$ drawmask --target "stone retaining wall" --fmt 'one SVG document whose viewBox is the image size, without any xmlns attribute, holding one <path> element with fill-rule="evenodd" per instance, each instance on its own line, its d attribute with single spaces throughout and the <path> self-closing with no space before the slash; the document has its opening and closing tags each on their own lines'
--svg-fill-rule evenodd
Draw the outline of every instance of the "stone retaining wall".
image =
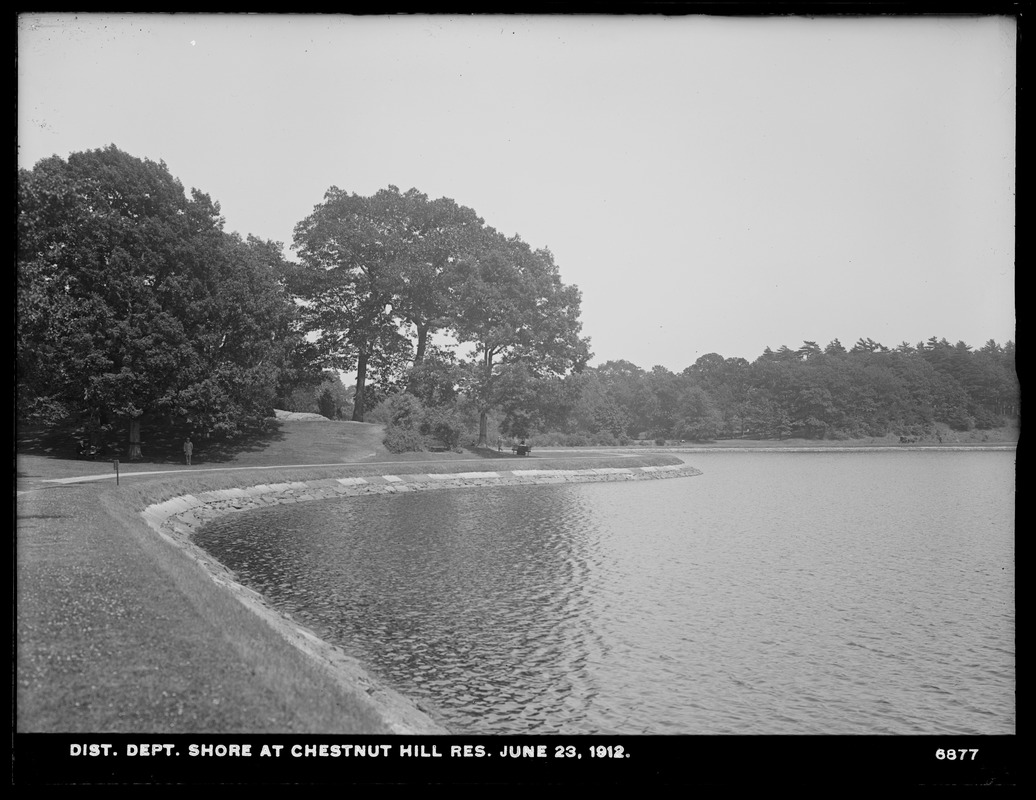
<svg viewBox="0 0 1036 800">
<path fill-rule="evenodd" d="M 485 486 L 640 480 L 685 477 L 702 474 L 696 468 L 681 464 L 675 465 L 624 468 L 618 467 L 568 470 L 534 469 L 503 471 L 383 475 L 264 484 L 249 487 L 217 490 L 191 495 L 184 495 L 149 507 L 141 513 L 151 527 L 178 541 L 190 536 L 201 524 L 226 514 L 277 505 L 340 497 Z"/>
</svg>

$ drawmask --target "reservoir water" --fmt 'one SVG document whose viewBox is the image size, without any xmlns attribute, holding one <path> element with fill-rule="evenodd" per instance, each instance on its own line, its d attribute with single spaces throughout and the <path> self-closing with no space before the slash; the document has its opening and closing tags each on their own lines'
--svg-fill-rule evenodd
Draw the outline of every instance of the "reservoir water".
<svg viewBox="0 0 1036 800">
<path fill-rule="evenodd" d="M 684 455 L 704 475 L 666 480 L 442 490 L 303 503 L 231 515 L 203 527 L 195 540 L 280 609 L 360 660 L 372 674 L 433 708 L 438 719 L 457 734 L 1015 734 L 1015 455 L 1013 451 L 901 451 L 819 453 L 712 451 Z"/>
</svg>

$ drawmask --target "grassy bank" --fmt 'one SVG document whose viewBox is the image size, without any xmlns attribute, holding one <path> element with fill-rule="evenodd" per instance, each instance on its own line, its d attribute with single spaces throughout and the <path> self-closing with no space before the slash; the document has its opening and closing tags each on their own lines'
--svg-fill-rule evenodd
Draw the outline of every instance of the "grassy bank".
<svg viewBox="0 0 1036 800">
<path fill-rule="evenodd" d="M 674 464 L 674 457 L 652 453 L 626 457 L 597 453 L 535 453 L 527 458 L 489 450 L 391 455 L 381 444 L 379 426 L 314 420 L 281 420 L 266 434 L 236 444 L 196 441 L 193 467 L 184 466 L 177 436 L 145 442 L 143 460 L 120 463 L 117 485 L 111 460 L 78 461 L 65 435 L 44 431 L 19 432 L 17 453 L 16 640 L 15 731 L 20 732 L 319 733 L 370 734 L 421 728 L 426 722 L 388 689 L 371 682 L 345 657 L 332 662 L 304 654 L 283 635 L 214 581 L 188 554 L 162 539 L 140 519 L 145 506 L 183 494 L 264 483 L 374 474 Z M 53 482 L 83 476 L 96 476 L 95 482 Z"/>
</svg>

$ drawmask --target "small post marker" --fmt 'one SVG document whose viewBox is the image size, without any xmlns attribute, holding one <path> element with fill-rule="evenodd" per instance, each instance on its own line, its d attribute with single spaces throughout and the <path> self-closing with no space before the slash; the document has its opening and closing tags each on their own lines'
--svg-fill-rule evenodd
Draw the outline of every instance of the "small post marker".
<svg viewBox="0 0 1036 800">
<path fill-rule="evenodd" d="M 113 462 L 114 469 L 116 473 L 117 485 L 119 485 L 119 463 L 118 459 L 114 459 Z"/>
</svg>

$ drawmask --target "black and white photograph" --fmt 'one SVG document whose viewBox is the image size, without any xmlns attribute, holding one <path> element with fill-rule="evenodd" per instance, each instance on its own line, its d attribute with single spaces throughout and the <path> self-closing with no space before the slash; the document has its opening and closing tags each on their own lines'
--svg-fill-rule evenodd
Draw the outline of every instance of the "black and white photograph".
<svg viewBox="0 0 1036 800">
<path fill-rule="evenodd" d="M 1016 460 L 1021 429 L 1015 291 L 1020 14 L 1012 10 L 960 13 L 806 13 L 652 4 L 637 13 L 17 13 L 13 785 L 636 786 L 1016 785 Z"/>
</svg>

